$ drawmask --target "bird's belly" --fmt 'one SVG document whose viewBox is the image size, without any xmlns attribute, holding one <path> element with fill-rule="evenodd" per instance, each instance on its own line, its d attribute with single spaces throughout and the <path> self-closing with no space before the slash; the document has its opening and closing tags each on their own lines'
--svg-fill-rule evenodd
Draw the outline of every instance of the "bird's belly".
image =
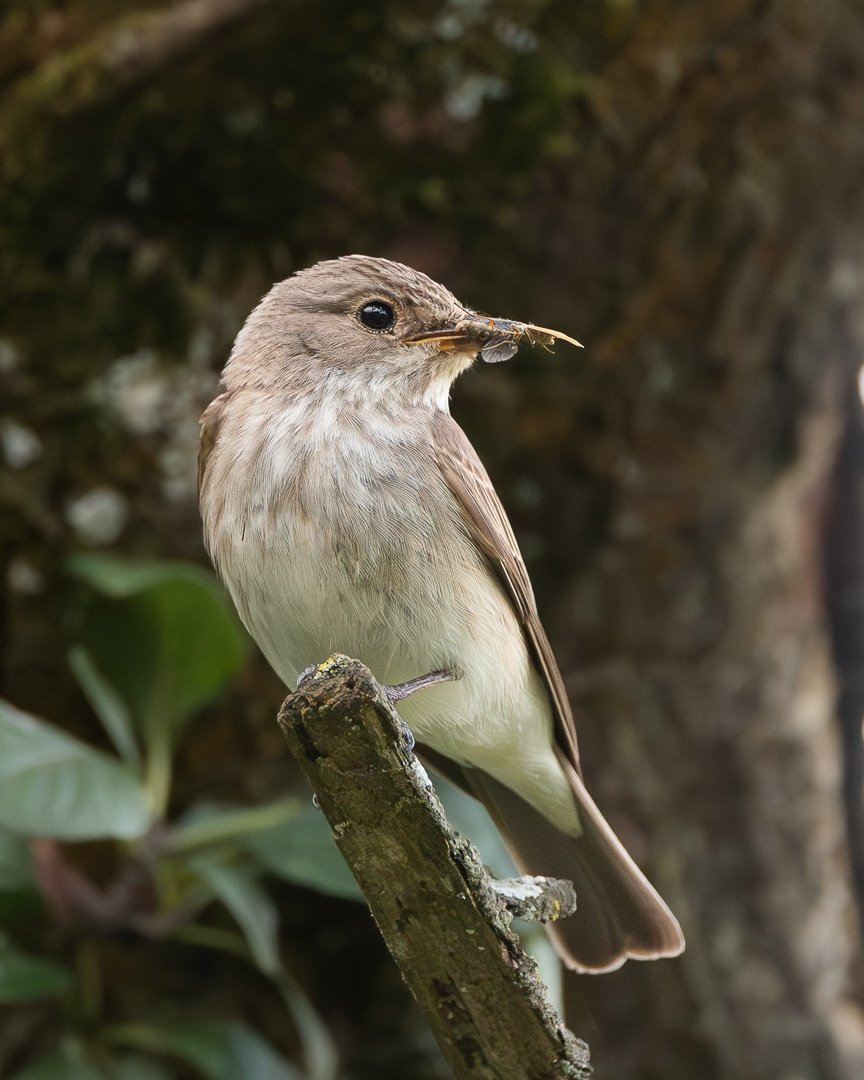
<svg viewBox="0 0 864 1080">
<path fill-rule="evenodd" d="M 436 555 L 434 536 L 395 541 L 390 551 L 379 535 L 365 537 L 361 544 L 334 542 L 316 522 L 292 521 L 255 551 L 236 559 L 234 575 L 225 575 L 245 622 L 278 674 L 291 686 L 301 670 L 339 651 L 363 660 L 380 682 L 394 684 L 442 667 L 452 669 L 460 676 L 453 688 L 417 694 L 417 701 L 450 697 L 450 704 L 475 715 L 488 711 L 509 713 L 521 695 L 531 670 L 523 637 L 506 596 L 470 542 L 448 542 L 446 561 Z M 354 558 L 352 552 L 362 548 L 363 558 Z"/>
<path fill-rule="evenodd" d="M 552 747 L 551 708 L 547 692 L 530 659 L 524 636 L 509 600 L 474 542 L 454 518 L 453 506 L 444 499 L 421 507 L 401 495 L 390 503 L 379 492 L 368 508 L 354 503 L 343 516 L 334 516 L 334 508 L 345 503 L 320 491 L 305 513 L 246 515 L 243 529 L 210 541 L 220 552 L 219 568 L 247 628 L 279 676 L 292 687 L 301 671 L 338 651 L 363 661 L 381 683 L 394 684 L 443 667 L 455 671 L 456 680 L 418 691 L 399 704 L 399 710 L 419 741 L 458 763 L 481 768 L 520 793 L 539 810 L 559 822 L 573 801 Z"/>
</svg>

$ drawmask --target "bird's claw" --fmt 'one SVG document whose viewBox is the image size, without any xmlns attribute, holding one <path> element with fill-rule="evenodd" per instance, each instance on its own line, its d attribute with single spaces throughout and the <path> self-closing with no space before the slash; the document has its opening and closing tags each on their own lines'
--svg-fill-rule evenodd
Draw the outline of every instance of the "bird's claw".
<svg viewBox="0 0 864 1080">
<path fill-rule="evenodd" d="M 318 664 L 311 664 L 300 672 L 297 681 L 297 690 L 318 671 Z"/>
</svg>

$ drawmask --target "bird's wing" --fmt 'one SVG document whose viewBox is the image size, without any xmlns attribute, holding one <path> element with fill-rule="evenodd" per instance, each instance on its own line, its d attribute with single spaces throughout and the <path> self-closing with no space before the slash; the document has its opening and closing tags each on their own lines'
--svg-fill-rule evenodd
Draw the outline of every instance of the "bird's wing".
<svg viewBox="0 0 864 1080">
<path fill-rule="evenodd" d="M 579 772 L 579 759 L 574 720 L 561 674 L 551 647 L 539 618 L 529 577 L 506 513 L 484 468 L 468 438 L 448 413 L 438 411 L 434 423 L 434 446 L 438 467 L 461 508 L 470 532 L 502 583 L 524 632 L 539 671 L 545 680 L 553 707 L 557 739 L 563 751 Z"/>
<path fill-rule="evenodd" d="M 205 410 L 200 419 L 200 431 L 197 478 L 199 499 L 202 491 L 208 459 L 215 445 L 222 422 L 224 409 L 229 395 L 224 393 L 214 399 Z"/>
</svg>

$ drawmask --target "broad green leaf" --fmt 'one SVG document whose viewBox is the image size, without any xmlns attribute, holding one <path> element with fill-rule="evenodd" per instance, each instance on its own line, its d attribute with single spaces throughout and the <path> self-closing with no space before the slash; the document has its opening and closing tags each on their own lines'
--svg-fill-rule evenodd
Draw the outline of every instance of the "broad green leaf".
<svg viewBox="0 0 864 1080">
<path fill-rule="evenodd" d="M 88 650 L 83 646 L 76 646 L 70 650 L 68 656 L 70 667 L 94 711 L 117 751 L 124 760 L 137 765 L 141 759 L 134 734 L 133 723 L 128 706 L 110 683 L 100 672 Z"/>
<path fill-rule="evenodd" d="M 105 754 L 0 700 L 0 826 L 25 834 L 63 839 L 134 838 L 145 832 L 151 821 L 143 787 L 130 770 Z"/>
<path fill-rule="evenodd" d="M 66 968 L 51 960 L 26 954 L 10 948 L 6 943 L 0 942 L 0 1003 L 4 1004 L 26 1002 L 62 994 L 69 990 L 72 982 L 70 974 Z"/>
<path fill-rule="evenodd" d="M 249 836 L 245 839 L 245 846 L 252 851 L 268 870 L 287 880 L 337 897 L 362 900 L 360 889 L 337 847 L 326 819 L 310 800 L 291 821 Z"/>
<path fill-rule="evenodd" d="M 255 1031 L 239 1023 L 214 1021 L 209 1023 L 175 1025 L 160 1029 L 159 1038 L 165 1051 L 191 1064 L 208 1080 L 300 1080 L 301 1075 L 298 1069 L 286 1060 Z"/>
<path fill-rule="evenodd" d="M 244 843 L 251 837 L 297 818 L 300 807 L 298 799 L 283 799 L 256 807 L 244 808 L 224 808 L 203 804 L 196 805 L 172 830 L 168 838 L 165 851 L 173 855 L 179 855 L 215 846 Z"/>
<path fill-rule="evenodd" d="M 272 900 L 247 868 L 237 867 L 219 862 L 201 854 L 190 859 L 190 864 L 231 913 L 242 931 L 256 966 L 266 974 L 273 975 L 280 970 L 281 966 L 278 944 L 278 913 Z"/>
<path fill-rule="evenodd" d="M 156 729 L 175 731 L 194 711 L 215 697 L 242 665 L 249 643 L 214 575 L 198 567 L 180 563 L 148 563 L 90 554 L 77 556 L 69 561 L 69 569 L 93 591 L 81 618 L 80 637 L 101 674 L 125 702 L 148 738 Z"/>
<path fill-rule="evenodd" d="M 151 561 L 104 554 L 81 553 L 69 557 L 68 568 L 75 576 L 84 581 L 96 592 L 120 598 L 133 596 L 166 582 L 184 580 L 221 592 L 212 574 L 202 568 L 179 561 Z"/>
</svg>

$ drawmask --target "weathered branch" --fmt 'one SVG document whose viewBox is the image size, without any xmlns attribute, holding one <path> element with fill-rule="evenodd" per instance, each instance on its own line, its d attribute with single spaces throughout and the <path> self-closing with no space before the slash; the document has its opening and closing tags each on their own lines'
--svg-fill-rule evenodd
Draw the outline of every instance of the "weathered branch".
<svg viewBox="0 0 864 1080">
<path fill-rule="evenodd" d="M 523 875 L 517 878 L 490 880 L 489 885 L 511 915 L 525 920 L 545 922 L 559 920 L 573 915 L 577 911 L 576 893 L 571 881 L 539 876 Z"/>
<path fill-rule="evenodd" d="M 426 1017 L 457 1080 L 540 1080 L 544 1078 L 586 1078 L 592 1075 L 587 1046 L 568 1031 L 548 1004 L 534 964 L 509 928 L 511 915 L 487 875 L 473 846 L 450 829 L 425 772 L 405 745 L 402 723 L 380 687 L 361 663 L 336 656 L 315 670 L 285 702 L 278 718 L 290 746 L 312 786 L 340 848 L 365 895 L 380 931 Z M 566 891 L 546 903 L 545 918 L 567 903 Z"/>
</svg>

